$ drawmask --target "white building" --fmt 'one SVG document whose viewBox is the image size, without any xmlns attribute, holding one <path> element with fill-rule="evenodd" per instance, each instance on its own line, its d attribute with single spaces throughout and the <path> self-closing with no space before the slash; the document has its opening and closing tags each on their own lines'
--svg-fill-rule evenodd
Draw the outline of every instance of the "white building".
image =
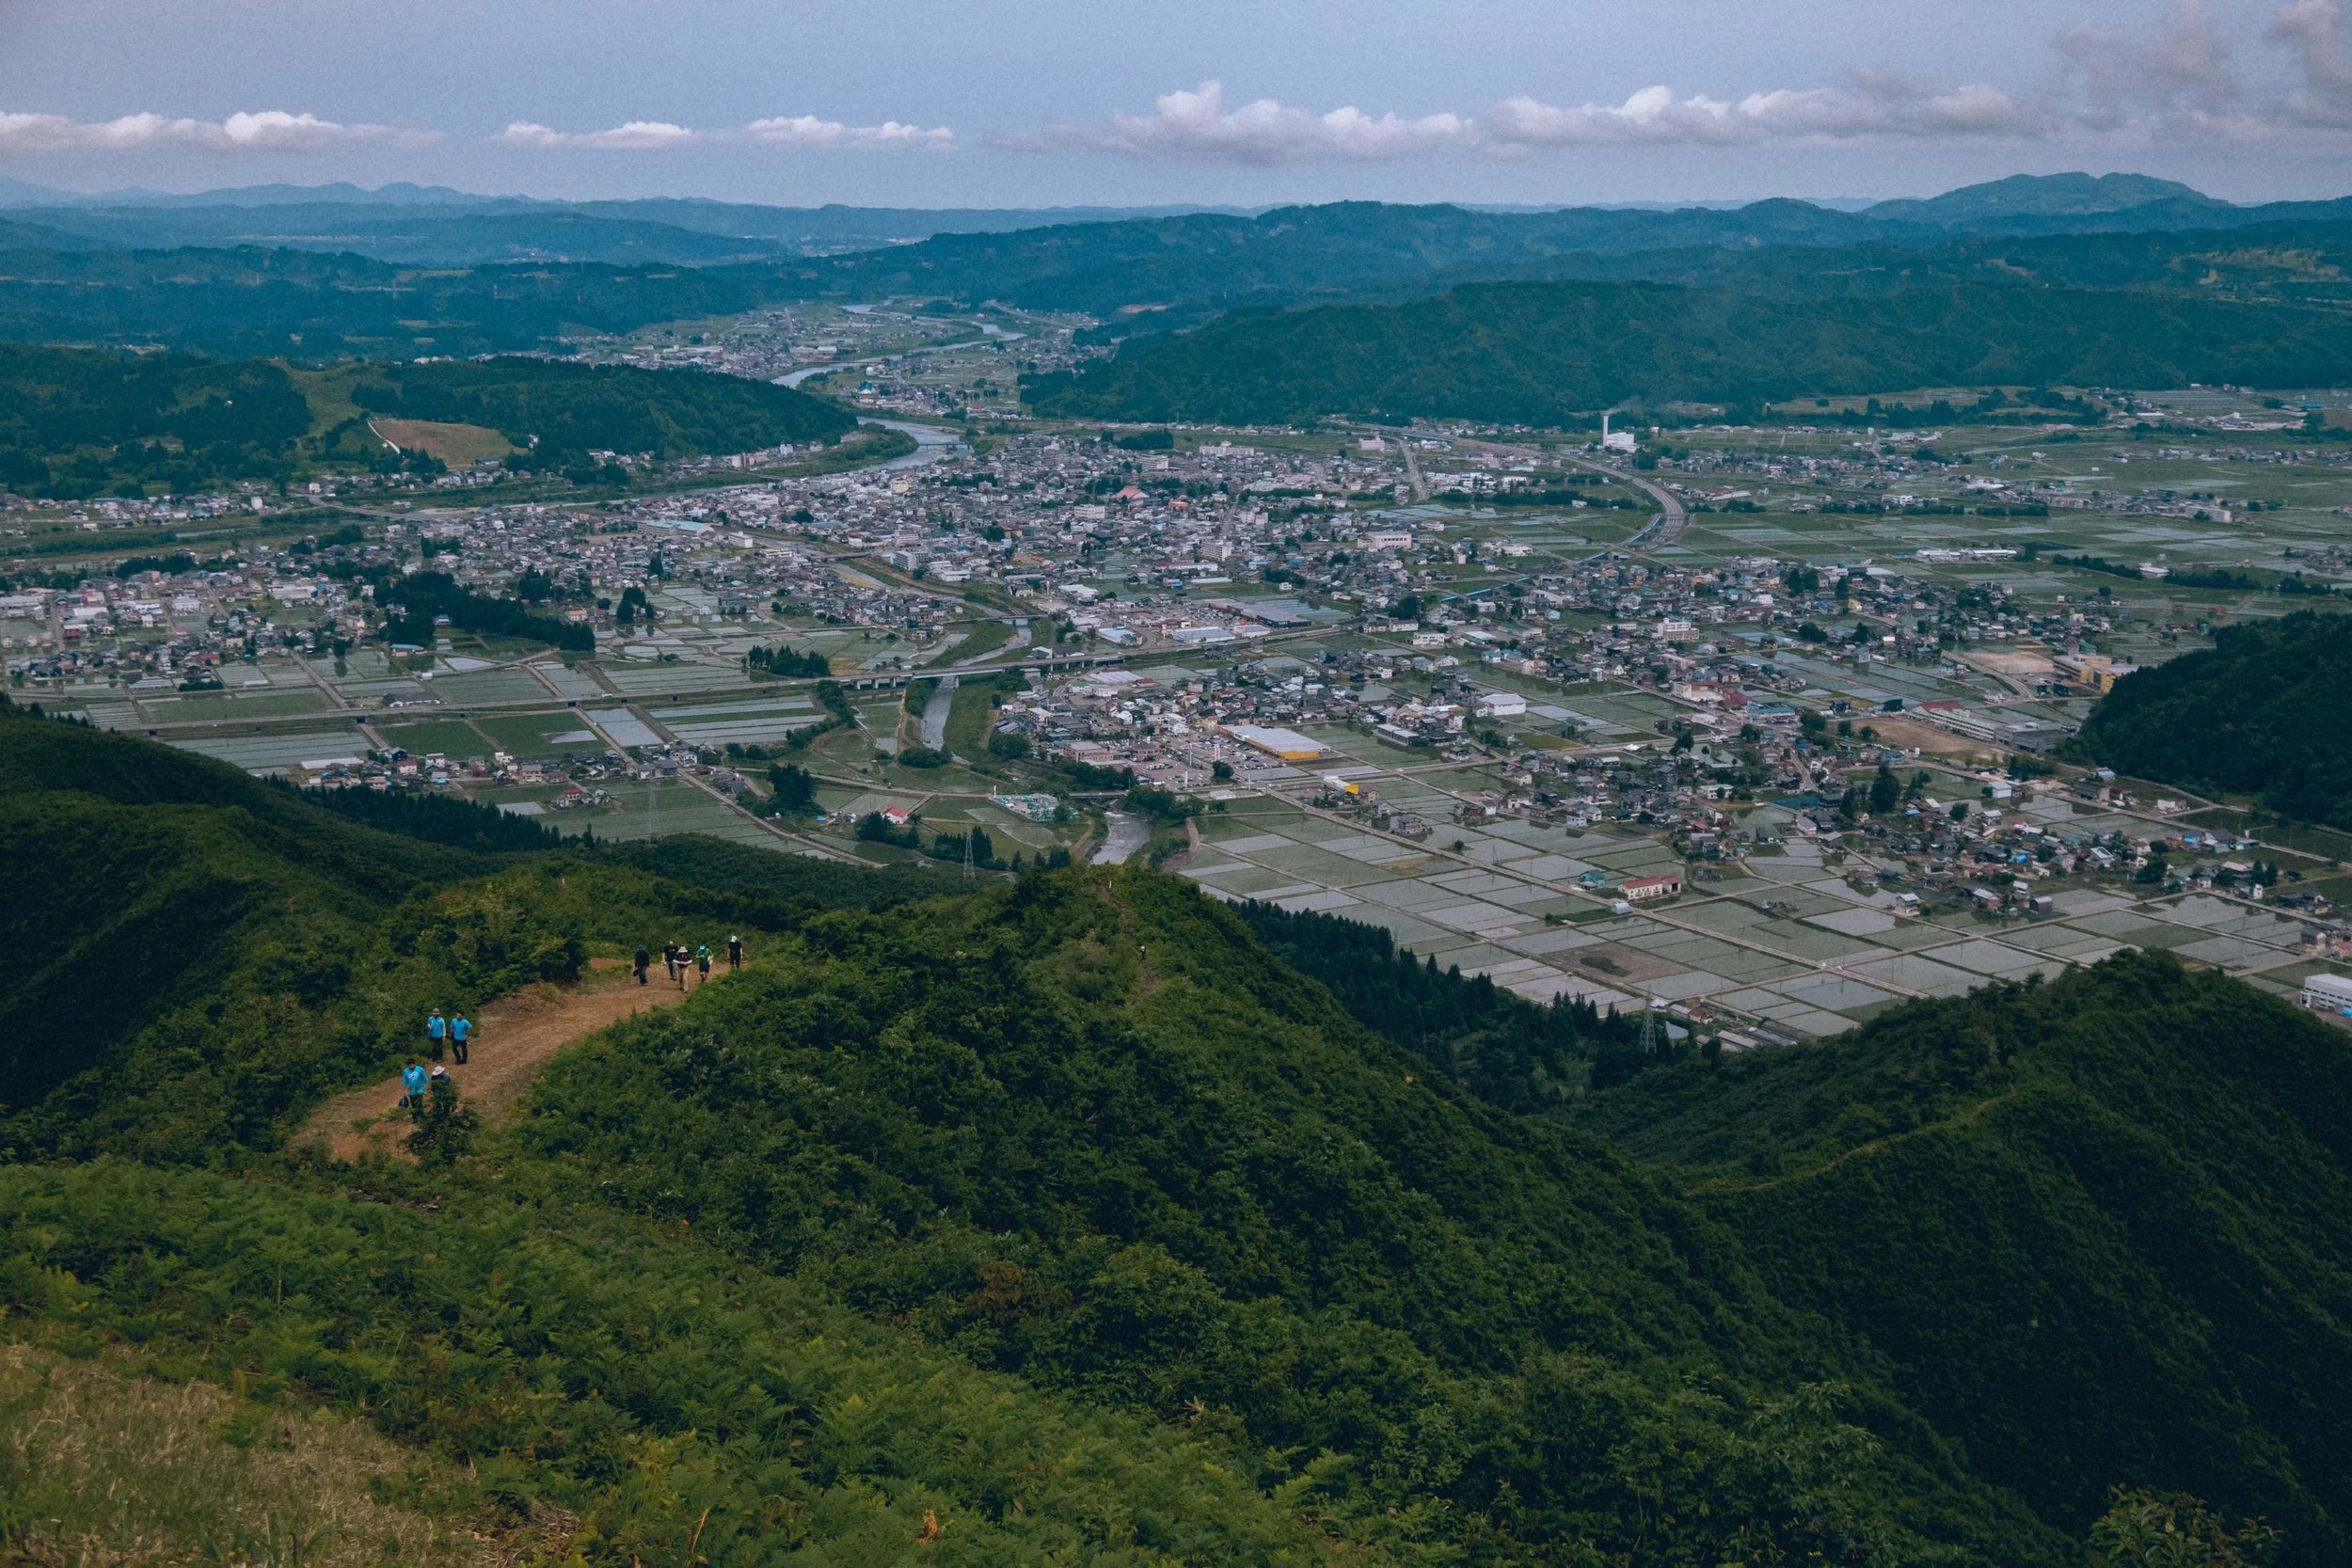
<svg viewBox="0 0 2352 1568">
<path fill-rule="evenodd" d="M 1475 703 L 1476 710 L 1481 718 L 1509 718 L 1524 716 L 1529 708 L 1524 695 L 1515 691 L 1496 690 L 1479 693 Z"/>
<path fill-rule="evenodd" d="M 2312 1010 L 2352 1015 L 2352 978 L 2335 974 L 2318 974 L 2306 977 L 2300 999 L 2303 1006 Z"/>
</svg>

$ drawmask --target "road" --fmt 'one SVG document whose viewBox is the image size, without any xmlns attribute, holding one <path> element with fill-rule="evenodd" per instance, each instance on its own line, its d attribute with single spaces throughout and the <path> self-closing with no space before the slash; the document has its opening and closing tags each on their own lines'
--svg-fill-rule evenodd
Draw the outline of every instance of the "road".
<svg viewBox="0 0 2352 1568">
<path fill-rule="evenodd" d="M 1428 487 L 1422 473 L 1408 436 L 1401 436 L 1397 437 L 1404 457 L 1412 498 L 1416 502 L 1428 500 L 1429 496 Z"/>
<path fill-rule="evenodd" d="M 951 710 L 959 677 L 954 674 L 942 675 L 930 696 L 920 718 L 919 737 L 921 746 L 933 750 L 944 749 L 946 725 Z"/>
<path fill-rule="evenodd" d="M 1680 501 L 1661 484 L 1604 463 L 1561 454 L 1567 461 L 1645 492 L 1661 507 L 1660 515 L 1647 527 L 1618 546 L 1630 554 L 1677 544 L 1687 527 L 1688 516 Z"/>
</svg>

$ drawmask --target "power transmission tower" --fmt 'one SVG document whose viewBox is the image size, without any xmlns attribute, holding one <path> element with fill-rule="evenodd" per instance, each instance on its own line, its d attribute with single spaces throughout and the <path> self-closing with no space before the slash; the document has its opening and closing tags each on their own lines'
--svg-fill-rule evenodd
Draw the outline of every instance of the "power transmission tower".
<svg viewBox="0 0 2352 1568">
<path fill-rule="evenodd" d="M 1658 1034 L 1657 1006 L 1654 1001 L 1651 1006 L 1645 1008 L 1642 1015 L 1641 1035 L 1641 1048 L 1645 1058 L 1653 1058 L 1658 1054 L 1660 1042 Z"/>
<path fill-rule="evenodd" d="M 968 829 L 964 838 L 963 868 L 965 880 L 969 882 L 976 880 L 975 842 L 977 828 Z"/>
</svg>

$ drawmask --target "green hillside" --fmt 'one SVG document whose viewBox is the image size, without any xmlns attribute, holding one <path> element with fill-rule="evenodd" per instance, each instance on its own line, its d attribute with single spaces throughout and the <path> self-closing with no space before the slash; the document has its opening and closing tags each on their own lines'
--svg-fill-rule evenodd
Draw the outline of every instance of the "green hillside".
<svg viewBox="0 0 2352 1568">
<path fill-rule="evenodd" d="M 577 852 L 498 857 L 379 831 L 212 759 L 0 707 L 0 852 L 23 886 L 41 891 L 0 905 L 0 939 L 17 958 L 0 980 L 0 1151 L 86 1154 L 109 1149 L 176 1159 L 229 1159 L 278 1145 L 300 1112 L 330 1091 L 383 1074 L 414 1044 L 416 1022 L 430 1006 L 473 1006 L 532 980 L 569 977 L 597 944 L 623 952 L 656 929 L 720 940 L 731 925 L 771 929 L 797 920 L 793 895 L 823 907 L 860 900 L 831 877 L 794 886 L 787 860 L 765 889 L 705 892 Z"/>
<path fill-rule="evenodd" d="M 652 323 L 741 311 L 794 295 L 778 290 L 772 267 L 544 263 L 422 270 L 352 255 L 243 246 L 224 249 L 80 251 L 37 248 L 0 252 L 0 340 L 23 342 L 87 342 L 174 349 L 226 357 L 285 356 L 314 362 L 358 357 L 394 358 L 557 349 L 568 328 L 624 333 Z"/>
<path fill-rule="evenodd" d="M 303 463 L 326 454 L 380 456 L 382 446 L 349 420 L 319 439 L 305 439 L 321 420 L 300 383 L 274 360 L 211 361 L 178 354 L 138 354 L 0 345 L 0 489 L 74 499 L 106 490 L 137 495 L 151 482 L 182 494 L 237 480 L 290 478 Z M 663 372 L 520 357 L 367 365 L 346 368 L 350 396 L 364 414 L 493 426 L 531 453 L 516 461 L 557 467 L 598 450 L 681 456 L 837 439 L 855 426 L 854 418 L 830 403 L 767 382 L 692 371 Z"/>
<path fill-rule="evenodd" d="M 352 401 L 369 412 L 396 418 L 481 425 L 498 429 L 546 461 L 562 454 L 606 451 L 670 457 L 738 451 L 836 438 L 855 427 L 855 417 L 811 395 L 763 381 L 694 371 L 652 372 L 628 366 L 595 366 L 526 357 L 500 357 L 484 361 L 400 363 L 371 367 L 352 388 Z"/>
<path fill-rule="evenodd" d="M 2191 1491 L 2284 1528 L 2296 1560 L 2340 1560 L 2352 1494 L 2352 1037 L 2213 974 L 2186 974 L 2165 956 L 2127 956 L 2053 983 L 1907 1007 L 1819 1049 L 1772 1052 L 1658 1069 L 1597 1101 L 1581 1120 L 1634 1153 L 1677 1166 L 1781 1300 L 1823 1314 L 1850 1342 L 1882 1357 L 1904 1401 L 1965 1446 L 1978 1473 L 2012 1489 L 2054 1523 L 2088 1522 L 2118 1480 Z"/>
<path fill-rule="evenodd" d="M 927 886 L 713 843 L 486 854 L 380 832 L 298 795 L 149 742 L 0 712 L 0 814 L 10 861 L 52 894 L 5 933 L 36 964 L 1 1001 L 0 1145 L 0 1334 L 130 1373 L 218 1384 L 238 1402 L 232 1435 L 309 1407 L 357 1417 L 421 1455 L 415 1479 L 379 1496 L 468 1540 L 561 1518 L 566 1558 L 597 1568 L 882 1562 L 1261 1563 L 2080 1565 L 2111 1487 L 2196 1493 L 2229 1520 L 2265 1513 L 2292 1568 L 2341 1560 L 2351 1419 L 2352 1092 L 2344 1036 L 2229 981 L 2129 957 L 2046 986 L 1902 1007 L 1840 1041 L 1658 1068 L 1598 1095 L 1580 1085 L 1620 1025 L 1402 961 L 1374 934 L 1223 906 L 1156 872 L 1070 869 L 911 903 Z M 577 1044 L 548 1065 L 517 1116 L 444 1163 L 336 1164 L 286 1140 L 310 1105 L 383 1072 L 425 1004 L 478 1004 L 659 930 L 694 940 L 754 931 L 748 970 Z M 0 1550 L 23 1548 L 38 1520 L 0 1504 Z"/>
<path fill-rule="evenodd" d="M 2300 611 L 2274 620 L 2247 622 L 2218 629 L 2215 646 L 2130 673 L 2096 705 L 2076 739 L 2082 753 L 2124 772 L 2204 792 L 2250 794 L 2273 810 L 2309 821 L 2352 828 L 2352 620 L 2336 613 Z"/>
<path fill-rule="evenodd" d="M 311 425 L 309 404 L 282 368 L 267 362 L 216 363 L 179 355 L 130 356 L 72 349 L 30 348 L 0 344 L 0 489 L 29 491 L 47 486 L 56 473 L 96 483 L 135 474 L 186 475 L 196 484 L 217 479 L 268 478 L 291 471 L 295 443 Z"/>
<path fill-rule="evenodd" d="M 1122 420 L 1278 422 L 1339 413 L 1383 419 L 1457 418 L 1548 424 L 1633 399 L 1730 402 L 1867 392 L 1892 387 L 2005 384 L 2163 387 L 2224 379 L 2262 386 L 2322 385 L 2352 358 L 2352 319 L 2335 311 L 2187 299 L 2144 293 L 1963 286 L 1921 288 L 1881 297 L 1797 300 L 1644 283 L 1478 284 L 1407 304 L 1232 314 L 1188 334 L 1154 340 L 1090 371 L 1026 380 L 1024 399 L 1046 414 Z"/>
</svg>

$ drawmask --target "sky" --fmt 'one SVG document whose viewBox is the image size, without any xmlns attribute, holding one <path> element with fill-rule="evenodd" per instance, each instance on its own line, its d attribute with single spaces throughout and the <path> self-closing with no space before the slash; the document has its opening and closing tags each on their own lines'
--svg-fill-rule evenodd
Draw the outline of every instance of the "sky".
<svg viewBox="0 0 2352 1568">
<path fill-rule="evenodd" d="M 1539 204 L 1919 196 L 2013 173 L 2130 170 L 2172 178 L 2236 201 L 2352 195 L 2352 0 L 0 0 L 0 177 L 82 191 L 408 181 L 477 192 L 571 198 L 684 195 L 787 205 L 996 206 L 1232 204 L 1360 199 Z"/>
</svg>

